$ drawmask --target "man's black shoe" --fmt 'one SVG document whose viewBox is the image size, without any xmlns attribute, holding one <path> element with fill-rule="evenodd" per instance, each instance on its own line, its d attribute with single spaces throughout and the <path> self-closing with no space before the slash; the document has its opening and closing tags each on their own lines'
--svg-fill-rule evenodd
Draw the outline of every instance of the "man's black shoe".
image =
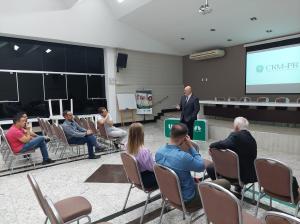
<svg viewBox="0 0 300 224">
<path fill-rule="evenodd" d="M 236 193 L 241 194 L 242 188 L 240 186 L 236 185 L 235 187 L 234 185 L 234 189 Z"/>
<path fill-rule="evenodd" d="M 48 143 L 51 139 L 47 136 L 45 138 L 45 142 Z"/>
<path fill-rule="evenodd" d="M 94 155 L 91 157 L 88 158 L 91 159 L 97 159 L 102 157 L 99 155 Z"/>
<path fill-rule="evenodd" d="M 28 161 L 31 157 L 31 154 L 27 154 L 22 156 L 24 157 L 22 158 L 28 159 Z"/>
<path fill-rule="evenodd" d="M 55 161 L 51 159 L 46 159 L 48 160 L 43 160 L 42 165 L 45 165 L 55 163 Z"/>
</svg>

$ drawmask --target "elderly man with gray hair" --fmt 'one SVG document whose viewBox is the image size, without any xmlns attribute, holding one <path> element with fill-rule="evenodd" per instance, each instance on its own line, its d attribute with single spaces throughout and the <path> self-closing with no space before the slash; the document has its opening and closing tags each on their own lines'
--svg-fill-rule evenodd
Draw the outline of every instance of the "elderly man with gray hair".
<svg viewBox="0 0 300 224">
<path fill-rule="evenodd" d="M 245 183 L 249 183 L 256 182 L 257 180 L 254 164 L 254 160 L 256 159 L 257 155 L 257 145 L 255 140 L 251 134 L 248 129 L 249 123 L 247 119 L 243 117 L 238 117 L 234 119 L 233 128 L 233 132 L 224 140 L 219 141 L 211 144 L 210 148 L 214 150 L 225 149 L 229 149 L 235 152 L 239 156 L 239 160 L 241 180 Z M 216 179 L 215 172 L 213 164 L 210 164 L 207 168 L 207 172 L 212 180 Z M 237 191 L 240 191 L 239 187 L 235 187 Z"/>
</svg>

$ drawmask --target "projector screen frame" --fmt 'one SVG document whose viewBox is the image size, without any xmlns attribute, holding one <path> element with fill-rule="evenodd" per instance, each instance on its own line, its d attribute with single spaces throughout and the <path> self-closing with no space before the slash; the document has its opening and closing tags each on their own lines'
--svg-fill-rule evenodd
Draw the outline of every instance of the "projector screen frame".
<svg viewBox="0 0 300 224">
<path fill-rule="evenodd" d="M 248 96 L 259 95 L 300 95 L 300 89 L 298 93 L 293 92 L 287 93 L 274 92 L 270 93 L 259 92 L 253 93 L 248 93 L 247 90 L 247 53 L 250 52 L 265 50 L 275 48 L 284 47 L 286 46 L 300 44 L 300 37 L 295 37 L 297 38 L 286 39 L 274 42 L 265 43 L 256 45 L 244 46 L 245 48 L 245 53 L 244 57 L 245 61 L 244 72 L 244 94 L 245 96 L 250 95 Z"/>
</svg>

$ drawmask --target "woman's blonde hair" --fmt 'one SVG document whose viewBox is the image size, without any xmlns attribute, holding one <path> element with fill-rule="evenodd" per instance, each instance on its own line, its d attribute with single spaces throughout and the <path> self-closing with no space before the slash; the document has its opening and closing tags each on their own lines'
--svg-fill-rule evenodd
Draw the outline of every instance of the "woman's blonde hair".
<svg viewBox="0 0 300 224">
<path fill-rule="evenodd" d="M 134 123 L 130 125 L 128 137 L 127 148 L 128 153 L 133 155 L 137 155 L 139 151 L 140 147 L 144 145 L 144 129 L 142 124 L 140 123 Z"/>
</svg>

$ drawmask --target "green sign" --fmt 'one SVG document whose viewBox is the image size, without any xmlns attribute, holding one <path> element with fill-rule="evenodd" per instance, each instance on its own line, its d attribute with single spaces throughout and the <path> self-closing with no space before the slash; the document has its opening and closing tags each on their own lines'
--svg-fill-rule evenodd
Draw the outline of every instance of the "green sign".
<svg viewBox="0 0 300 224">
<path fill-rule="evenodd" d="M 180 119 L 176 118 L 167 118 L 169 119 L 165 119 L 164 122 L 164 129 L 165 137 L 169 138 L 170 137 L 171 129 L 174 124 L 176 124 L 180 123 Z"/>
<path fill-rule="evenodd" d="M 201 119 L 194 121 L 193 139 L 194 140 L 206 141 L 207 139 L 207 124 L 206 120 L 202 119 Z M 165 137 L 169 138 L 170 136 L 171 129 L 174 124 L 176 124 L 180 123 L 180 119 L 176 118 L 169 118 L 164 120 L 164 131 Z"/>
<path fill-rule="evenodd" d="M 199 119 L 194 122 L 193 136 L 193 140 L 195 140 L 206 141 L 207 139 L 208 134 L 207 131 L 207 124 L 206 120 L 202 119 Z"/>
</svg>

